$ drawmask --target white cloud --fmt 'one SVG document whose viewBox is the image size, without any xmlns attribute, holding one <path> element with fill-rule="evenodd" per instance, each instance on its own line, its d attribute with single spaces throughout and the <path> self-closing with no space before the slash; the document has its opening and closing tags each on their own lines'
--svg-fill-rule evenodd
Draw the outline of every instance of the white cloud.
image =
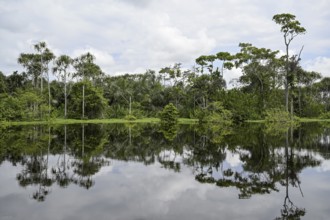
<svg viewBox="0 0 330 220">
<path fill-rule="evenodd" d="M 231 151 L 227 151 L 226 154 L 226 162 L 228 162 L 231 167 L 236 167 L 242 164 L 242 160 L 241 162 L 239 154 L 230 152 Z"/>
<path fill-rule="evenodd" d="M 113 56 L 105 51 L 94 48 L 90 46 L 86 46 L 85 48 L 73 50 L 72 57 L 79 57 L 79 56 L 88 52 L 89 52 L 95 56 L 95 63 L 101 66 L 103 70 L 103 71 L 107 71 L 110 72 L 111 70 L 111 69 L 115 63 Z"/>
<path fill-rule="evenodd" d="M 323 77 L 330 77 L 330 57 L 316 57 L 316 58 L 309 61 L 305 63 L 306 69 L 310 71 L 315 71 L 321 73 Z"/>
<path fill-rule="evenodd" d="M 198 56 L 222 51 L 237 52 L 239 42 L 250 42 L 258 47 L 266 47 L 275 50 L 284 49 L 283 41 L 279 26 L 272 21 L 272 16 L 277 13 L 289 12 L 297 15 L 297 19 L 307 28 L 307 34 L 296 38 L 291 47 L 295 51 L 299 50 L 301 46 L 305 45 L 303 56 L 306 62 L 311 62 L 318 57 L 329 57 L 329 30 L 325 28 L 330 18 L 329 10 L 330 2 L 325 0 L 321 0 L 316 4 L 308 0 L 301 0 L 299 5 L 283 0 L 278 1 L 236 0 L 227 0 L 221 1 L 207 0 L 202 2 L 198 0 L 170 0 L 166 1 L 144 0 L 139 1 L 127 0 L 103 0 L 97 1 L 83 0 L 78 2 L 71 0 L 35 0 L 32 5 L 30 0 L 0 0 L 0 39 L 1 43 L 0 58 L 0 70 L 8 74 L 17 69 L 22 69 L 17 64 L 16 60 L 20 52 L 31 51 L 31 45 L 26 41 L 35 42 L 45 39 L 57 54 L 77 55 L 77 52 L 92 49 L 95 54 L 98 63 L 107 74 L 142 71 L 149 69 L 157 69 L 178 62 L 182 62 L 184 67 L 191 67 Z M 228 77 L 227 82 L 234 77 Z M 234 72 L 235 78 L 239 74 Z"/>
</svg>

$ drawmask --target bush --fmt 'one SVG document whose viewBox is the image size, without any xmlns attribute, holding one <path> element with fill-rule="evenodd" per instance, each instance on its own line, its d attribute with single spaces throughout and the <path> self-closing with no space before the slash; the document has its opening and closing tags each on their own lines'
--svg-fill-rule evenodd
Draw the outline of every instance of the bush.
<svg viewBox="0 0 330 220">
<path fill-rule="evenodd" d="M 129 121 L 133 121 L 137 119 L 134 115 L 128 114 L 130 115 L 126 115 L 124 119 Z"/>
<path fill-rule="evenodd" d="M 167 105 L 166 105 L 160 114 L 161 123 L 163 124 L 172 125 L 177 123 L 178 119 L 179 113 L 176 107 L 171 103 Z"/>
<path fill-rule="evenodd" d="M 326 112 L 325 112 L 320 115 L 319 118 L 324 119 L 330 119 L 330 111 Z"/>
<path fill-rule="evenodd" d="M 227 125 L 233 124 L 232 123 L 232 112 L 224 108 L 221 102 L 213 102 L 205 109 L 200 109 L 195 112 L 196 115 L 200 122 L 204 122 L 221 123 Z"/>
<path fill-rule="evenodd" d="M 278 108 L 272 108 L 274 109 L 270 109 L 265 112 L 265 121 L 268 122 L 284 122 L 282 123 L 288 122 L 293 120 L 297 120 L 297 117 L 291 118 L 289 112 L 286 111 Z"/>
</svg>

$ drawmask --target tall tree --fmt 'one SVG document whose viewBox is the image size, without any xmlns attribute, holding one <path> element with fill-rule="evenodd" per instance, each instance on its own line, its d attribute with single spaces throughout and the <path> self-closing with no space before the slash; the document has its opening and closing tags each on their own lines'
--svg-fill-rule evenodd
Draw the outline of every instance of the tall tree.
<svg viewBox="0 0 330 220">
<path fill-rule="evenodd" d="M 290 76 L 289 59 L 289 47 L 293 39 L 299 35 L 303 34 L 307 31 L 306 30 L 305 28 L 301 26 L 300 22 L 296 20 L 296 16 L 291 14 L 285 13 L 281 14 L 277 14 L 273 16 L 273 21 L 277 24 L 281 25 L 281 32 L 283 33 L 284 41 L 286 49 L 286 65 L 285 67 L 286 71 L 284 84 L 285 86 L 285 99 L 286 111 L 289 111 L 289 80 Z"/>
<path fill-rule="evenodd" d="M 73 61 L 69 56 L 65 55 L 61 55 L 61 56 L 57 58 L 55 62 L 55 66 L 53 67 L 53 71 L 56 75 L 56 73 L 61 77 L 64 84 L 64 97 L 65 101 L 64 112 L 64 116 L 66 119 L 67 115 L 67 78 L 69 75 L 68 70 Z"/>
<path fill-rule="evenodd" d="M 22 65 L 23 67 L 27 69 L 27 74 L 32 76 L 34 86 L 37 88 L 38 86 L 38 80 L 40 77 L 40 90 L 42 94 L 43 90 L 44 72 L 46 72 L 48 84 L 48 112 L 50 117 L 51 103 L 50 86 L 48 68 L 49 63 L 55 58 L 55 56 L 47 46 L 48 45 L 44 42 L 40 42 L 34 45 L 34 47 L 37 53 L 21 53 L 18 59 L 18 63 Z"/>
<path fill-rule="evenodd" d="M 82 83 L 83 81 L 82 92 L 82 118 L 86 117 L 85 116 L 85 82 L 88 80 L 93 80 L 94 85 L 96 80 L 98 76 L 102 75 L 102 72 L 99 66 L 94 63 L 95 57 L 95 56 L 88 52 L 84 54 L 79 57 L 74 59 L 73 63 L 76 70 L 76 72 L 73 77 L 81 77 Z"/>
<path fill-rule="evenodd" d="M 47 48 L 47 44 L 44 42 L 40 42 L 34 45 L 35 50 L 39 53 L 37 55 L 40 59 L 41 67 L 40 72 L 41 70 L 40 78 L 41 76 L 41 92 L 43 89 L 43 76 L 44 72 L 46 72 L 48 88 L 48 114 L 50 117 L 51 105 L 51 100 L 50 83 L 49 70 L 48 66 L 51 61 L 55 59 L 55 55 L 53 54 L 49 48 Z"/>
<path fill-rule="evenodd" d="M 278 51 L 271 51 L 270 49 L 262 48 L 258 48 L 248 43 L 240 43 L 241 51 L 235 55 L 236 59 L 236 67 L 242 67 L 243 74 L 239 79 L 242 84 L 247 85 L 243 89 L 249 92 L 254 92 L 258 95 L 259 103 L 259 109 L 261 114 L 266 106 L 268 97 L 275 83 L 271 82 L 277 77 L 274 77 L 277 73 L 276 65 L 277 61 L 276 56 L 278 53 Z"/>
<path fill-rule="evenodd" d="M 38 80 L 40 76 L 41 72 L 41 65 L 40 60 L 35 54 L 29 53 L 21 53 L 19 56 L 18 60 L 17 60 L 19 64 L 21 64 L 26 70 L 26 72 L 27 76 L 31 76 L 32 83 L 35 88 L 38 88 Z"/>
</svg>

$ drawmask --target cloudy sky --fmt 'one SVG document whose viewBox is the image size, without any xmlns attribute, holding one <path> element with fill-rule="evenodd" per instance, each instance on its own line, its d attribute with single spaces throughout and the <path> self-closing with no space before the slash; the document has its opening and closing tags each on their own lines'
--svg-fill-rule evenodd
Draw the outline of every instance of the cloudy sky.
<svg viewBox="0 0 330 220">
<path fill-rule="evenodd" d="M 238 42 L 248 42 L 258 47 L 264 47 L 276 50 L 284 50 L 284 45 L 280 27 L 272 21 L 272 15 L 282 13 L 290 13 L 295 15 L 308 32 L 304 35 L 298 37 L 292 42 L 292 52 L 298 52 L 303 45 L 302 64 L 306 69 L 321 72 L 323 76 L 330 76 L 330 0 L 313 1 L 309 0 L 202 0 L 74 0 L 0 0 L 0 70 L 7 75 L 22 68 L 17 64 L 17 58 L 20 54 L 34 51 L 32 45 L 40 41 L 45 41 L 56 55 L 66 54 L 75 57 L 90 50 L 96 57 L 96 61 L 107 74 L 134 73 L 141 73 L 148 69 L 154 70 L 180 62 L 186 68 L 190 68 L 194 65 L 194 61 L 198 56 L 212 54 L 222 51 L 238 52 Z M 225 74 L 227 80 L 238 76 L 238 71 Z"/>
</svg>

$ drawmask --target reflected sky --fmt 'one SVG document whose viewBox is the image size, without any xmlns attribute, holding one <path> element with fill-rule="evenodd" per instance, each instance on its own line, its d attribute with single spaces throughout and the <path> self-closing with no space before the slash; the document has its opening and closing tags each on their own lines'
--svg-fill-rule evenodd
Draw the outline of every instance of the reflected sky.
<svg viewBox="0 0 330 220">
<path fill-rule="evenodd" d="M 189 146 L 189 140 L 183 144 L 181 149 L 175 148 L 175 144 L 164 141 L 165 145 L 159 150 L 150 147 L 148 152 L 154 149 L 154 153 L 161 161 L 157 159 L 152 163 L 147 165 L 140 161 L 141 152 L 126 152 L 125 159 L 129 155 L 135 155 L 136 161 L 118 159 L 122 156 L 119 146 L 114 147 L 115 140 L 108 137 L 108 130 L 105 136 L 108 141 L 104 141 L 104 150 L 100 153 L 87 148 L 81 151 L 82 144 L 74 141 L 75 137 L 82 137 L 71 130 L 71 134 L 65 157 L 62 150 L 63 145 L 59 144 L 56 152 L 56 145 L 63 141 L 58 139 L 62 134 L 52 135 L 52 142 L 47 155 L 47 147 L 38 151 L 45 152 L 42 157 L 47 159 L 47 175 L 52 176 L 52 168 L 58 167 L 62 160 L 66 157 L 67 164 L 79 160 L 85 166 L 94 158 L 104 158 L 109 162 L 102 165 L 95 174 L 85 174 L 91 178 L 95 184 L 88 189 L 72 182 L 65 187 L 61 187 L 54 183 L 49 187 L 49 193 L 44 201 L 38 202 L 32 198 L 33 193 L 41 186 L 36 183 L 23 187 L 18 184 L 17 175 L 28 168 L 25 163 L 18 163 L 14 164 L 4 159 L 0 166 L 0 219 L 42 219 L 61 220 L 114 219 L 118 220 L 134 219 L 139 220 L 148 219 L 274 219 L 280 216 L 286 194 L 285 177 L 275 183 L 278 190 L 263 194 L 257 192 L 247 199 L 239 199 L 240 190 L 235 186 L 220 187 L 213 183 L 202 183 L 196 180 L 196 176 L 200 170 L 200 164 L 212 165 L 212 174 L 207 174 L 217 179 L 223 178 L 222 170 L 230 169 L 242 173 L 246 176 L 253 172 L 244 169 L 250 162 L 244 156 L 252 157 L 257 153 L 242 145 L 234 149 L 227 147 L 231 144 L 225 144 L 222 151 L 225 156 L 219 167 L 212 164 L 218 157 L 209 154 L 201 159 L 194 159 L 193 163 L 188 160 L 201 151 Z M 330 214 L 329 200 L 330 196 L 330 173 L 329 160 L 325 159 L 320 152 L 297 148 L 292 151 L 295 158 L 302 157 L 304 162 L 306 153 L 312 153 L 313 157 L 321 161 L 320 165 L 312 167 L 308 165 L 298 172 L 300 184 L 295 186 L 289 184 L 288 189 L 291 200 L 295 206 L 306 209 L 305 216 L 301 219 L 327 219 Z M 164 160 L 180 164 L 179 171 L 166 167 Z M 283 156 L 286 150 L 283 146 L 270 151 Z M 66 169 L 70 176 L 77 176 L 74 169 L 83 169 L 77 166 Z M 133 138 L 133 146 L 139 145 L 134 141 L 140 140 L 141 134 Z M 88 147 L 90 143 L 87 136 L 84 145 Z M 22 153 L 29 159 L 31 152 Z M 162 143 L 162 137 L 158 136 L 157 143 Z M 259 173 L 265 178 L 268 171 Z M 186 139 L 178 137 L 177 141 Z M 213 145 L 206 145 L 211 149 Z M 85 155 L 79 159 L 78 155 Z M 117 155 L 113 153 L 116 148 Z M 204 166 L 205 172 L 208 166 Z M 298 160 L 294 160 L 296 164 Z"/>
<path fill-rule="evenodd" d="M 221 189 L 213 185 L 201 184 L 194 180 L 191 169 L 185 168 L 179 174 L 161 168 L 161 164 L 155 164 L 147 167 L 139 163 L 125 163 L 113 160 L 112 169 L 104 168 L 95 178 L 96 186 L 88 190 L 72 185 L 66 189 L 53 187 L 51 193 L 45 202 L 37 203 L 30 199 L 29 189 L 23 190 L 16 184 L 12 184 L 15 177 L 15 172 L 9 172 L 14 175 L 4 174 L 6 165 L 1 165 L 1 197 L 0 214 L 6 219 L 98 219 L 240 219 L 249 217 L 253 219 L 267 219 L 272 212 L 275 217 L 282 202 L 281 194 L 273 194 L 278 198 L 269 200 L 265 197 L 255 197 L 250 200 L 237 200 L 237 190 L 230 188 Z M 264 201 L 268 201 L 266 205 Z"/>
</svg>

